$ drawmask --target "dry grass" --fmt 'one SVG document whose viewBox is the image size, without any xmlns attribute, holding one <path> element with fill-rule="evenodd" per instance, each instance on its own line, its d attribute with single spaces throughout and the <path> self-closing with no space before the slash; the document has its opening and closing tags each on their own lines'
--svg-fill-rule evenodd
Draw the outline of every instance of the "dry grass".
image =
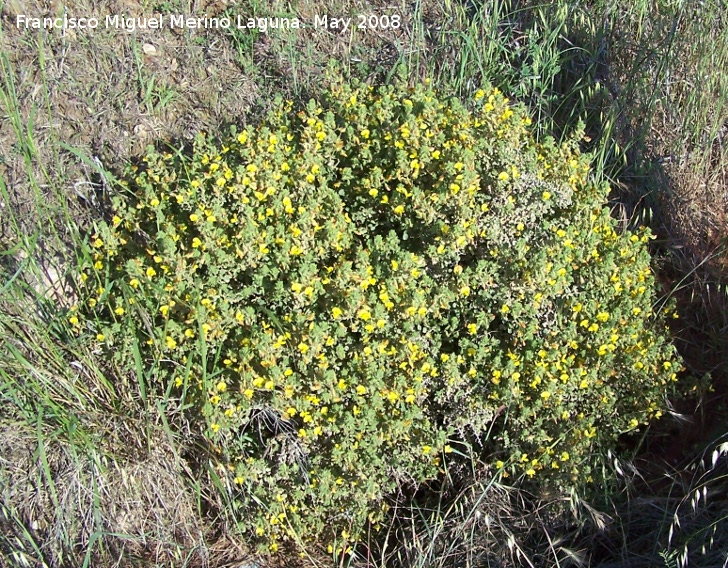
<svg viewBox="0 0 728 568">
<path fill-rule="evenodd" d="M 79 455 L 71 442 L 42 437 L 18 424 L 3 423 L 0 438 L 3 458 L 0 472 L 3 488 L 2 503 L 29 531 L 39 550 L 33 552 L 26 541 L 23 545 L 28 567 L 45 562 L 48 566 L 115 565 L 166 566 L 173 565 L 208 566 L 210 557 L 209 532 L 195 507 L 195 496 L 190 493 L 182 471 L 173 469 L 167 445 L 161 434 L 149 454 L 139 450 L 137 456 L 121 457 L 99 454 Z M 20 555 L 5 531 L 3 553 L 8 554 L 11 549 Z M 5 518 L 4 529 L 12 531 L 12 521 Z"/>
<path fill-rule="evenodd" d="M 18 30 L 5 18 L 0 45 L 9 65 L 3 72 L 13 75 L 16 111 L 34 147 L 33 173 L 45 193 L 49 183 L 61 177 L 75 217 L 83 217 L 86 205 L 97 202 L 96 194 L 104 190 L 93 170 L 60 145 L 69 145 L 113 169 L 141 154 L 147 144 L 161 140 L 172 141 L 189 138 L 199 131 L 215 131 L 227 123 L 241 120 L 249 111 L 258 95 L 257 85 L 236 66 L 231 45 L 219 37 L 206 37 L 195 34 L 177 35 L 172 30 L 142 31 L 134 35 L 101 28 L 90 34 Z M 22 152 L 12 152 L 18 137 L 11 119 L 0 122 L 0 147 L 7 149 L 0 172 L 12 190 L 13 203 L 8 204 L 21 214 L 33 211 L 33 190 L 29 186 L 28 168 Z M 67 3 L 66 9 L 73 14 L 94 14 L 117 13 L 123 9 L 128 15 L 145 13 L 143 3 L 133 1 L 75 2 Z M 46 2 L 29 13 L 52 13 L 60 7 Z M 144 53 L 144 44 L 155 46 L 153 54 Z"/>
<path fill-rule="evenodd" d="M 610 520 L 573 494 L 534 495 L 525 489 L 503 484 L 498 473 L 479 466 L 481 480 L 468 479 L 460 489 L 441 487 L 415 498 L 414 508 L 410 495 L 392 514 L 392 521 L 383 537 L 378 537 L 376 550 L 367 549 L 369 563 L 362 566 L 402 568 L 453 568 L 465 566 L 586 566 L 590 557 L 590 542 L 594 534 L 604 530 Z"/>
<path fill-rule="evenodd" d="M 272 93 L 305 98 L 316 91 L 332 58 L 343 72 L 385 82 L 402 66 L 413 81 L 431 75 L 447 90 L 466 93 L 486 78 L 526 99 L 553 132 L 585 111 L 603 156 L 601 164 L 620 186 L 626 216 L 652 224 L 660 236 L 665 291 L 678 299 L 682 316 L 673 329 L 692 373 L 713 375 L 718 390 L 678 409 L 693 415 L 692 425 L 669 438 L 651 435 L 646 446 L 650 463 L 633 462 L 634 492 L 611 512 L 611 523 L 576 498 L 533 496 L 501 486 L 486 475 L 411 508 L 400 502 L 391 525 L 354 559 L 331 559 L 324 551 L 292 552 L 279 561 L 285 566 L 406 566 L 575 565 L 632 566 L 677 565 L 718 566 L 724 561 L 726 488 L 723 409 L 728 381 L 728 263 L 727 94 L 728 24 L 721 2 L 673 3 L 684 8 L 676 19 L 663 4 L 594 1 L 593 9 L 560 13 L 556 2 L 543 21 L 520 9 L 534 3 L 493 3 L 478 11 L 475 3 L 371 1 L 229 2 L 222 0 L 68 0 L 2 1 L 0 133 L 0 250 L 0 313 L 0 402 L 12 410 L 0 416 L 0 562 L 10 566 L 239 566 L 247 557 L 200 445 L 175 407 L 144 405 L 129 373 L 107 368 L 80 345 L 70 345 L 56 318 L 75 299 L 66 277 L 74 271 L 76 242 L 103 209 L 106 193 L 114 188 L 102 170 L 117 173 L 152 143 L 180 147 L 199 131 L 215 132 L 256 119 L 268 106 Z M 100 29 L 92 34 L 24 31 L 10 25 L 15 13 L 148 14 L 166 6 L 177 12 L 218 14 L 227 10 L 264 16 L 294 13 L 309 20 L 315 14 L 400 13 L 404 25 L 398 30 L 345 34 L 313 29 L 284 33 L 140 31 L 133 35 Z M 604 10 L 615 30 L 598 29 L 598 10 Z M 669 457 L 656 477 L 650 477 L 660 456 Z M 666 455 L 679 441 L 680 453 Z M 711 454 L 701 456 L 708 439 Z M 569 97 L 549 99 L 557 91 Z"/>
</svg>

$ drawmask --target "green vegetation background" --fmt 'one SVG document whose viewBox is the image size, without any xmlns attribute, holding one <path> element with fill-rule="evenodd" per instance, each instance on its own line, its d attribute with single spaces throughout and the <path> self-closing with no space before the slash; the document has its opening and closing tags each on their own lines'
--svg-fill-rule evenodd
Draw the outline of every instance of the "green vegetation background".
<svg viewBox="0 0 728 568">
<path fill-rule="evenodd" d="M 1 295 L 0 395 L 7 410 L 0 419 L 0 556 L 9 566 L 224 565 L 250 553 L 237 538 L 232 503 L 208 456 L 164 397 L 151 396 L 149 369 L 139 353 L 125 374 L 117 374 L 91 343 L 78 341 L 66 319 L 55 317 L 76 302 L 70 281 L 93 219 L 101 215 L 126 163 L 138 160 L 148 142 L 180 147 L 200 131 L 213 133 L 255 122 L 271 107 L 273 90 L 301 102 L 319 93 L 330 60 L 337 60 L 345 75 L 380 84 L 401 76 L 413 85 L 429 77 L 436 87 L 468 99 L 486 81 L 528 107 L 539 135 L 567 136 L 584 122 L 596 177 L 613 184 L 610 205 L 624 229 L 647 225 L 659 236 L 653 248 L 658 276 L 667 296 L 677 298 L 681 317 L 673 331 L 706 418 L 686 403 L 672 409 L 688 414 L 693 426 L 680 430 L 678 445 L 667 436 L 676 421 L 643 429 L 643 439 L 627 442 L 632 456 L 609 457 L 620 491 L 588 504 L 573 494 L 534 494 L 473 470 L 458 472 L 460 484 L 425 488 L 416 495 L 394 495 L 384 535 L 373 536 L 352 555 L 340 556 L 312 547 L 284 551 L 283 565 L 456 566 L 500 561 L 547 566 L 582 562 L 593 565 L 719 565 L 725 561 L 724 464 L 726 427 L 720 407 L 725 388 L 726 336 L 725 250 L 727 198 L 725 171 L 727 16 L 720 2 L 635 2 L 475 3 L 249 2 L 231 7 L 221 2 L 69 2 L 68 12 L 205 12 L 244 11 L 258 16 L 375 13 L 400 13 L 401 28 L 343 35 L 314 30 L 120 34 L 98 30 L 96 34 L 23 32 L 13 28 L 14 14 L 37 10 L 56 14 L 65 7 L 51 1 L 39 7 L 15 0 L 2 4 L 0 116 Z"/>
</svg>

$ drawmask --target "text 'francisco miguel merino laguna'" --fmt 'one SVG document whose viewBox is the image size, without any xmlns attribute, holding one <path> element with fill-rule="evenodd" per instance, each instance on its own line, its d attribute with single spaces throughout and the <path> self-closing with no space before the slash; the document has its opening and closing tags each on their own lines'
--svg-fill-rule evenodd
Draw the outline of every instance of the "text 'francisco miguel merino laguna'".
<svg viewBox="0 0 728 568">
<path fill-rule="evenodd" d="M 66 14 L 58 17 L 33 17 L 19 14 L 16 18 L 16 27 L 27 29 L 92 29 L 101 28 L 123 30 L 131 33 L 138 29 L 151 30 L 166 28 L 175 29 L 208 29 L 253 28 L 264 33 L 269 29 L 296 29 L 307 27 L 297 18 L 278 17 L 258 18 L 247 17 L 239 15 L 235 17 L 195 17 L 183 15 L 161 15 L 146 17 L 128 17 L 121 15 L 108 15 L 103 18 L 87 17 L 73 17 Z M 338 21 L 343 19 L 334 18 L 330 19 L 326 16 L 316 16 L 313 27 L 337 27 Z"/>
</svg>

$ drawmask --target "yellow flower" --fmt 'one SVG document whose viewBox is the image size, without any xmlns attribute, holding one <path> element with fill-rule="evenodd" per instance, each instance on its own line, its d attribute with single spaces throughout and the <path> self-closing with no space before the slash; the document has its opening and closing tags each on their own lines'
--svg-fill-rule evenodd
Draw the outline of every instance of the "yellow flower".
<svg viewBox="0 0 728 568">
<path fill-rule="evenodd" d="M 221 381 L 217 383 L 216 387 L 217 391 L 221 392 L 225 392 L 227 388 L 227 386 L 225 382 L 223 381 Z"/>
<path fill-rule="evenodd" d="M 545 201 L 549 200 L 551 197 L 551 193 L 547 191 L 544 191 L 542 194 L 542 199 Z"/>
<path fill-rule="evenodd" d="M 146 270 L 146 273 L 147 277 L 151 278 L 155 276 L 156 275 L 156 271 L 152 267 L 148 267 Z"/>
<path fill-rule="evenodd" d="M 371 313 L 367 310 L 363 309 L 358 312 L 358 317 L 364 321 L 368 321 L 371 317 Z"/>
<path fill-rule="evenodd" d="M 124 308 L 122 307 L 117 307 L 114 311 L 115 314 L 120 316 L 124 314 L 125 312 Z"/>
<path fill-rule="evenodd" d="M 335 319 L 340 318 L 343 313 L 343 312 L 340 308 L 336 307 L 335 306 L 332 310 L 332 317 Z"/>
<path fill-rule="evenodd" d="M 500 172 L 498 176 L 498 179 L 502 181 L 507 181 L 509 178 L 509 174 L 506 172 Z"/>
</svg>

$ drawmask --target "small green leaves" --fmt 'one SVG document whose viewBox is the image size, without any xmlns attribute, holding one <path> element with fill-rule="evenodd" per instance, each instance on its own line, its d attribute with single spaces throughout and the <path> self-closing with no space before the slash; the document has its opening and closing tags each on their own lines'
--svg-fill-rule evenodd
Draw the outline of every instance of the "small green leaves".
<svg viewBox="0 0 728 568">
<path fill-rule="evenodd" d="M 191 419 L 216 450 L 217 474 L 241 507 L 241 526 L 271 551 L 294 533 L 307 540 L 336 538 L 330 529 L 343 514 L 352 540 L 362 535 L 366 523 L 381 520 L 383 498 L 402 478 L 422 482 L 437 476 L 455 440 L 462 456 L 474 436 L 486 443 L 503 473 L 563 484 L 583 484 L 597 471 L 588 463 L 594 448 L 610 445 L 618 435 L 655 416 L 679 366 L 663 325 L 652 311 L 654 281 L 645 244 L 648 233 L 620 235 L 603 204 L 607 189 L 588 181 L 588 162 L 574 142 L 536 144 L 529 132 L 530 119 L 496 90 L 480 90 L 470 107 L 423 88 L 334 85 L 326 98 L 294 113 L 286 102 L 275 106 L 263 125 L 241 131 L 218 143 L 200 135 L 190 155 L 149 152 L 143 169 L 127 172 L 132 197 L 117 197 L 113 224 L 101 226 L 92 239 L 92 264 L 83 267 L 85 303 L 68 321 L 82 334 L 84 317 L 94 317 L 108 324 L 93 333 L 117 361 L 155 361 L 156 394 L 170 392 L 186 397 Z"/>
</svg>

